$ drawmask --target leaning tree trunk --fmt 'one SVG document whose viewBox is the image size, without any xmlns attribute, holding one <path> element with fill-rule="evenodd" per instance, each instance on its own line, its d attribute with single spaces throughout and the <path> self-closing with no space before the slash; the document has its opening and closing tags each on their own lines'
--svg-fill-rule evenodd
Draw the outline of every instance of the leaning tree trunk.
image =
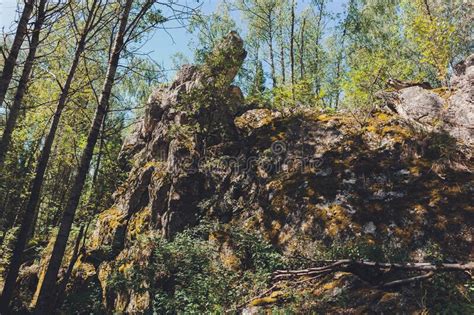
<svg viewBox="0 0 474 315">
<path fill-rule="evenodd" d="M 10 108 L 9 116 L 8 116 L 0 144 L 0 171 L 3 167 L 7 151 L 10 144 L 13 131 L 16 125 L 22 103 L 30 77 L 40 39 L 40 34 L 45 18 L 45 8 L 47 0 L 40 0 L 37 17 L 35 23 L 29 51 L 27 56 L 19 83 L 16 92 L 12 106 Z"/>
<path fill-rule="evenodd" d="M 0 78 L 0 106 L 2 105 L 7 91 L 13 75 L 13 73 L 16 63 L 23 41 L 28 29 L 28 22 L 34 7 L 34 0 L 26 0 L 24 8 L 19 21 L 14 39 L 8 56 L 5 61 L 2 72 Z"/>
<path fill-rule="evenodd" d="M 80 249 L 81 242 L 83 238 L 87 233 L 87 228 L 84 233 L 84 224 L 80 228 L 73 250 L 73 252 L 67 268 L 63 279 L 59 286 L 58 294 L 56 298 L 55 304 L 59 307 L 63 304 L 65 295 L 65 291 L 73 270 L 75 264 L 83 248 Z"/>
<path fill-rule="evenodd" d="M 51 312 L 54 307 L 54 302 L 56 294 L 56 285 L 57 277 L 65 251 L 69 235 L 85 181 L 93 154 L 93 151 L 99 135 L 103 118 L 106 112 L 117 69 L 121 51 L 123 47 L 125 32 L 132 3 L 132 0 L 127 0 L 120 19 L 120 23 L 118 32 L 115 38 L 113 48 L 110 57 L 106 77 L 94 118 L 88 136 L 86 146 L 83 152 L 74 182 L 69 195 L 67 204 L 62 217 L 57 236 L 45 274 L 42 282 L 38 283 L 37 294 L 38 296 L 34 311 L 35 314 L 47 314 Z"/>
<path fill-rule="evenodd" d="M 80 57 L 85 48 L 87 38 L 93 18 L 95 6 L 93 5 L 84 30 L 82 34 L 75 52 L 75 55 L 67 76 L 66 81 L 62 89 L 49 131 L 46 137 L 41 154 L 36 167 L 35 176 L 31 184 L 30 195 L 21 223 L 20 231 L 14 248 L 3 290 L 0 300 L 2 307 L 8 308 L 15 286 L 22 260 L 23 252 L 29 237 L 37 208 L 39 203 L 41 191 L 47 166 L 50 156 L 53 143 L 55 138 L 59 123 L 75 73 L 80 61 Z M 94 5 L 98 2 L 94 0 Z"/>
</svg>

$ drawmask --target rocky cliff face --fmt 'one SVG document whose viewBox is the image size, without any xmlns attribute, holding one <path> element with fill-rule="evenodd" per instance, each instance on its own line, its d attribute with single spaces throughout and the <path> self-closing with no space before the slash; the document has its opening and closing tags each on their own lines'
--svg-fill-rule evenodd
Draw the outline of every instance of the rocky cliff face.
<svg viewBox="0 0 474 315">
<path fill-rule="evenodd" d="M 166 239 L 206 218 L 257 231 L 287 256 L 318 254 L 316 248 L 370 248 L 378 251 L 382 260 L 398 253 L 411 261 L 423 261 L 429 256 L 431 246 L 435 246 L 443 256 L 456 261 L 472 260 L 473 193 L 472 160 L 458 152 L 456 141 L 441 134 L 419 131 L 413 124 L 431 125 L 439 120 L 453 127 L 448 133 L 467 143 L 472 143 L 472 57 L 452 82 L 456 89 L 446 102 L 442 97 L 420 88 L 410 88 L 389 94 L 392 106 L 399 115 L 381 110 L 362 120 L 344 114 L 330 115 L 315 111 L 303 111 L 290 115 L 266 109 L 255 109 L 244 112 L 242 92 L 231 84 L 245 57 L 242 41 L 236 33 L 230 33 L 209 57 L 205 65 L 184 67 L 169 86 L 156 89 L 149 99 L 145 116 L 134 132 L 124 143 L 121 158 L 129 164 L 129 179 L 115 194 L 115 206 L 100 213 L 87 251 L 76 265 L 72 293 L 84 290 L 91 281 L 99 281 L 105 308 L 110 311 L 142 312 L 150 309 L 153 297 L 149 288 L 160 281 L 158 270 L 152 283 L 144 281 L 140 290 L 111 288 L 108 280 L 115 271 L 126 275 L 129 264 L 146 265 L 154 249 L 138 241 L 146 235 L 158 235 Z M 371 285 L 370 280 L 338 273 L 335 277 L 329 275 L 310 292 L 319 303 L 331 303 L 331 299 L 321 298 L 349 292 L 346 310 L 373 311 L 413 311 L 422 308 L 407 301 L 418 293 L 408 290 L 388 293 Z"/>
</svg>

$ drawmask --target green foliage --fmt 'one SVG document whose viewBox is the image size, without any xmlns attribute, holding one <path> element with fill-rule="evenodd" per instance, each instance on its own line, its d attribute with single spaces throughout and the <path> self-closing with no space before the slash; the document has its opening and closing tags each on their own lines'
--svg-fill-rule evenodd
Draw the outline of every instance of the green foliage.
<svg viewBox="0 0 474 315">
<path fill-rule="evenodd" d="M 459 275 L 447 273 L 438 273 L 433 276 L 432 281 L 425 286 L 425 292 L 429 292 L 426 296 L 426 307 L 434 314 L 441 314 L 445 315 L 452 314 L 472 314 L 474 311 L 474 305 L 472 302 L 474 298 L 473 282 L 472 279 L 465 281 L 464 286 L 459 285 L 460 280 Z"/>
<path fill-rule="evenodd" d="M 196 35 L 196 40 L 191 43 L 191 45 L 195 51 L 195 59 L 199 62 L 203 62 L 206 56 L 225 35 L 231 31 L 238 31 L 237 25 L 234 20 L 230 16 L 227 6 L 222 2 L 219 6 L 217 11 L 209 15 L 195 14 L 191 17 L 188 28 L 189 32 Z"/>
<path fill-rule="evenodd" d="M 123 290 L 131 288 L 135 290 L 143 290 L 142 283 L 156 283 L 151 292 L 153 299 L 153 311 L 162 314 L 189 313 L 220 313 L 241 303 L 255 294 L 266 286 L 266 281 L 273 270 L 283 267 L 282 256 L 266 241 L 260 235 L 235 227 L 229 227 L 218 224 L 202 223 L 198 227 L 190 229 L 178 234 L 172 241 L 167 241 L 159 237 L 150 239 L 141 239 L 153 248 L 153 254 L 146 266 L 133 264 L 125 273 L 115 272 L 109 280 L 109 285 L 118 290 Z M 240 262 L 240 268 L 232 268 L 221 254 L 221 240 L 214 238 L 216 234 L 225 236 L 232 244 L 232 254 L 235 260 Z"/>
<path fill-rule="evenodd" d="M 79 290 L 73 294 L 68 294 L 61 307 L 61 311 L 68 314 L 79 313 L 100 314 L 104 312 L 102 301 L 102 292 L 99 281 L 91 281 L 88 282 Z"/>
<path fill-rule="evenodd" d="M 335 239 L 329 244 L 320 241 L 309 244 L 304 243 L 303 247 L 296 249 L 294 257 L 297 259 L 291 263 L 301 266 L 307 265 L 309 261 L 346 259 L 363 260 L 367 260 L 381 262 L 404 262 L 409 260 L 410 249 L 405 246 L 401 246 L 394 241 L 389 239 L 382 243 L 375 243 L 369 238 L 358 238 L 358 239 L 347 241 Z"/>
<path fill-rule="evenodd" d="M 8 266 L 9 261 L 11 257 L 14 245 L 14 242 L 19 231 L 19 228 L 15 227 L 5 232 L 0 235 L 0 251 L 2 254 L 0 258 L 0 278 L 3 278 L 6 274 Z"/>
<path fill-rule="evenodd" d="M 446 80 L 449 63 L 453 57 L 453 53 L 452 48 L 457 45 L 456 28 L 448 19 L 441 16 L 436 15 L 437 8 L 422 0 L 410 1 L 406 3 L 406 14 L 405 21 L 407 38 L 415 43 L 417 50 L 422 56 L 420 62 L 426 63 L 435 68 L 437 72 L 438 79 L 442 81 Z"/>
<path fill-rule="evenodd" d="M 254 79 L 252 83 L 251 88 L 249 95 L 249 97 L 251 97 L 258 98 L 262 96 L 266 88 L 265 85 L 265 78 L 264 73 L 263 66 L 261 61 L 257 60 L 255 63 L 255 74 Z"/>
</svg>

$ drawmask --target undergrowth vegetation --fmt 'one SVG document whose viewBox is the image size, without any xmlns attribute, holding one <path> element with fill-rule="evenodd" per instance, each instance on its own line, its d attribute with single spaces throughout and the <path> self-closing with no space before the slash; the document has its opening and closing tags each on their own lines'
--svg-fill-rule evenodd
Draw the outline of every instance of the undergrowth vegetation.
<svg viewBox="0 0 474 315">
<path fill-rule="evenodd" d="M 283 256 L 270 244 L 257 234 L 243 230 L 237 227 L 222 226 L 214 223 L 204 223 L 195 228 L 190 229 L 178 234 L 173 240 L 168 241 L 160 237 L 144 238 L 141 242 L 152 243 L 153 253 L 149 263 L 144 266 L 135 264 L 125 271 L 119 269 L 109 278 L 109 285 L 118 290 L 132 289 L 139 292 L 151 285 L 152 305 L 153 311 L 162 314 L 185 313 L 221 313 L 225 310 L 234 308 L 250 299 L 266 288 L 267 282 L 272 271 L 285 266 Z M 222 246 L 229 246 L 229 254 L 224 256 L 221 252 Z M 126 260 L 122 262 L 123 266 L 127 264 Z"/>
</svg>

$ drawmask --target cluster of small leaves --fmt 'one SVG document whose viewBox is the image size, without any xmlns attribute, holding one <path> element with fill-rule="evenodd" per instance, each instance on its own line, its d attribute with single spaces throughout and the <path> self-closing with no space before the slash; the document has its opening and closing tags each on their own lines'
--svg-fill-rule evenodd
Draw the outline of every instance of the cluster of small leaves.
<svg viewBox="0 0 474 315">
<path fill-rule="evenodd" d="M 381 262 L 401 262 L 408 261 L 410 249 L 400 245 L 395 242 L 388 240 L 382 243 L 375 243 L 368 239 L 358 239 L 353 241 L 335 240 L 329 244 L 325 244 L 322 242 L 315 242 L 311 244 L 305 244 L 304 247 L 296 249 L 292 264 L 302 267 L 307 265 L 309 261 L 334 260 L 342 259 L 367 260 Z"/>
<path fill-rule="evenodd" d="M 465 286 L 458 284 L 463 281 L 459 278 L 467 276 L 451 273 L 436 273 L 430 282 L 428 282 L 425 289 L 430 294 L 426 294 L 426 308 L 430 309 L 433 314 L 472 314 L 474 311 L 474 305 L 472 302 L 474 299 L 474 288 L 472 280 L 465 281 Z"/>
<path fill-rule="evenodd" d="M 283 258 L 270 244 L 257 234 L 237 227 L 230 227 L 215 223 L 203 223 L 198 226 L 180 233 L 173 240 L 168 241 L 160 237 L 146 240 L 153 243 L 153 254 L 148 265 L 144 268 L 132 263 L 130 270 L 125 273 L 115 272 L 109 280 L 109 285 L 116 290 L 127 290 L 132 289 L 140 293 L 141 284 L 145 282 L 155 284 L 150 290 L 152 297 L 152 308 L 154 312 L 162 314 L 187 313 L 221 313 L 226 310 L 231 309 L 252 297 L 266 287 L 269 276 L 272 271 L 283 266 Z M 237 270 L 225 265 L 220 255 L 218 243 L 209 239 L 211 233 L 225 229 L 235 248 L 234 254 L 242 264 Z"/>
<path fill-rule="evenodd" d="M 66 314 L 70 314 L 85 313 L 86 311 L 91 314 L 99 314 L 104 312 L 103 308 L 102 299 L 102 292 L 99 281 L 90 281 L 83 290 L 76 292 L 67 296 L 64 302 L 61 307 L 61 312 Z"/>
</svg>

